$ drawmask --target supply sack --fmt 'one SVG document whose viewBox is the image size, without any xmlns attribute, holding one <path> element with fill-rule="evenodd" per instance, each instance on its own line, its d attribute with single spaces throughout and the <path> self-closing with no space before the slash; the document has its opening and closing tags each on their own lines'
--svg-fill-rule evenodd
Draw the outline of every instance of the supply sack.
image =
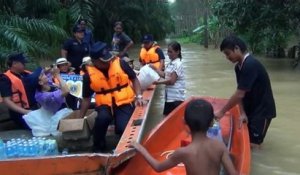
<svg viewBox="0 0 300 175">
<path fill-rule="evenodd" d="M 144 65 L 146 66 L 143 66 L 140 70 L 138 77 L 138 79 L 140 83 L 142 90 L 146 90 L 149 86 L 153 84 L 153 82 L 158 81 L 160 77 L 158 73 L 152 69 L 149 65 Z"/>
<path fill-rule="evenodd" d="M 57 130 L 57 126 L 60 119 L 64 118 L 72 112 L 72 110 L 67 108 L 64 108 L 53 114 L 42 107 L 40 109 L 32 111 L 27 114 L 23 116 L 23 118 L 27 124 L 31 129 L 33 137 L 34 136 L 49 136 L 50 134 L 54 135 L 58 135 L 59 133 Z"/>
</svg>

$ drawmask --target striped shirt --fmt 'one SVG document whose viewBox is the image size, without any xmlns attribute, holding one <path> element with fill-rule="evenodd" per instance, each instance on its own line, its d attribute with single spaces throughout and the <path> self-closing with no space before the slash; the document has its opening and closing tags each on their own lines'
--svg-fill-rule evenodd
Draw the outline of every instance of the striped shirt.
<svg viewBox="0 0 300 175">
<path fill-rule="evenodd" d="M 174 72 L 176 73 L 177 77 L 177 79 L 174 85 L 166 85 L 165 94 L 165 96 L 166 102 L 183 101 L 185 100 L 185 95 L 186 91 L 185 82 L 184 71 L 182 63 L 180 59 L 181 58 L 175 58 L 177 59 L 173 60 L 168 64 L 167 65 L 165 71 L 165 78 L 168 79 L 169 79 L 171 74 Z"/>
</svg>

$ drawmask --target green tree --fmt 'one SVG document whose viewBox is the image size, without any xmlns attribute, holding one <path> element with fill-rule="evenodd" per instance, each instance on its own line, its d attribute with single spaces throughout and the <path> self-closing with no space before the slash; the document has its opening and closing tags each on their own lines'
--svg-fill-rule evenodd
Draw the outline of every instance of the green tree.
<svg viewBox="0 0 300 175">
<path fill-rule="evenodd" d="M 236 33 L 243 36 L 247 40 L 249 44 L 251 49 L 255 52 L 261 51 L 265 48 L 280 47 L 284 47 L 286 44 L 289 35 L 296 30 L 298 23 L 299 25 L 300 11 L 300 0 L 286 0 L 282 1 L 274 0 L 263 1 L 249 0 L 215 0 L 212 2 L 213 10 L 214 14 L 219 18 L 220 22 L 229 27 Z"/>
</svg>

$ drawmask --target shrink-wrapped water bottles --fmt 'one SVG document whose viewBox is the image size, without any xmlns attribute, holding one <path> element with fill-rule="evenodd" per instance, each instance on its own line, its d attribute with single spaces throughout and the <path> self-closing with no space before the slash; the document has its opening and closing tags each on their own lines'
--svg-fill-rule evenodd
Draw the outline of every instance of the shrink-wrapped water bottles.
<svg viewBox="0 0 300 175">
<path fill-rule="evenodd" d="M 2 159 L 11 158 L 32 157 L 55 155 L 59 154 L 58 153 L 58 150 L 56 140 L 52 139 L 48 139 L 41 137 L 34 137 L 30 139 L 27 139 L 19 138 L 8 140 L 5 144 L 1 139 L 0 142 L 0 160 Z M 2 152 L 3 150 L 4 154 Z"/>
<path fill-rule="evenodd" d="M 5 143 L 4 143 L 2 139 L 0 139 L 0 160 L 6 159 Z"/>
</svg>

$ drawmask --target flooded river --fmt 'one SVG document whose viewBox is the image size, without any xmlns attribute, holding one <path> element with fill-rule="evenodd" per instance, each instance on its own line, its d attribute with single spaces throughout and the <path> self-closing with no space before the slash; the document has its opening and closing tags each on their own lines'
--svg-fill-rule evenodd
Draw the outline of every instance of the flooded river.
<svg viewBox="0 0 300 175">
<path fill-rule="evenodd" d="M 300 101 L 300 68 L 291 69 L 291 59 L 273 59 L 260 57 L 261 62 L 265 65 L 270 77 L 277 109 L 277 117 L 272 122 L 261 150 L 254 150 L 252 154 L 251 175 L 300 175 L 300 140 L 298 134 L 300 131 L 300 109 L 298 105 Z M 182 44 L 182 50 L 183 60 L 185 69 L 187 88 L 187 97 L 194 95 L 207 96 L 214 96 L 218 97 L 229 98 L 235 90 L 236 86 L 234 70 L 234 65 L 226 59 L 224 55 L 217 49 L 205 49 L 201 46 L 194 44 Z M 160 86 L 157 90 L 152 105 L 147 123 L 146 133 L 152 129 L 162 118 L 162 112 L 164 103 L 163 98 L 163 93 L 164 87 Z M 138 50 L 133 48 L 131 55 L 132 58 L 136 57 Z M 166 55 L 166 47 L 162 46 L 162 47 Z M 165 61 L 169 61 L 168 56 Z"/>
</svg>

